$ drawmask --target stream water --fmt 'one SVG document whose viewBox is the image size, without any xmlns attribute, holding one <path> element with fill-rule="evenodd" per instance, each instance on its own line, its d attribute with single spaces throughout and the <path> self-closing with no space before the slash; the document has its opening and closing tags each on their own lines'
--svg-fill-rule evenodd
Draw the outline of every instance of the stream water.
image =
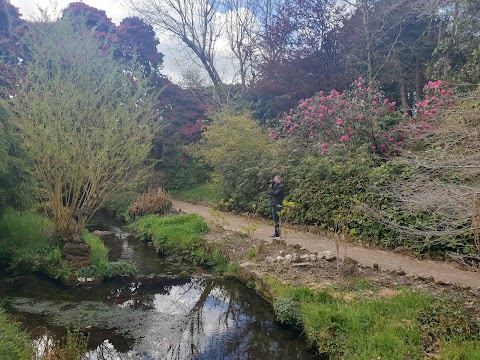
<svg viewBox="0 0 480 360">
<path fill-rule="evenodd" d="M 171 359 L 315 359 L 314 355 L 310 352 L 299 334 L 283 327 L 274 320 L 274 314 L 270 304 L 239 282 L 202 275 L 189 278 L 176 277 L 185 268 L 178 264 L 169 264 L 157 257 L 156 253 L 142 242 L 124 234 L 120 228 L 108 224 L 109 229 L 116 232 L 117 236 L 107 242 L 112 260 L 125 259 L 134 262 L 140 270 L 136 278 L 111 280 L 103 284 L 65 289 L 50 280 L 32 276 L 0 280 L 0 298 L 5 300 L 5 305 L 14 318 L 22 322 L 38 344 L 47 341 L 47 335 L 59 338 L 65 335 L 67 326 L 76 327 L 90 334 L 86 359 L 140 359 L 144 360 Z"/>
</svg>

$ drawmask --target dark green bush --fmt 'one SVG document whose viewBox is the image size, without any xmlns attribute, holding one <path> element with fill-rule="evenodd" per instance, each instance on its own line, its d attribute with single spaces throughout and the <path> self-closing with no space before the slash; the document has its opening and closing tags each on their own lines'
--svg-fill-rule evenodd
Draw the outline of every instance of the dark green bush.
<svg viewBox="0 0 480 360">
<path fill-rule="evenodd" d="M 277 321 L 283 324 L 292 326 L 297 327 L 302 324 L 302 316 L 301 305 L 300 301 L 295 299 L 291 297 L 278 297 L 273 303 L 273 307 L 276 317 Z"/>
</svg>

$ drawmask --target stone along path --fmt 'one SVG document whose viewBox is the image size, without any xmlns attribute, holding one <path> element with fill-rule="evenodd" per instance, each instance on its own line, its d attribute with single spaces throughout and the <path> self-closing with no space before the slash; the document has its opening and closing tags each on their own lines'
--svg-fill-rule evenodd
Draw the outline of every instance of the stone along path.
<svg viewBox="0 0 480 360">
<path fill-rule="evenodd" d="M 383 250 L 365 248 L 360 246 L 350 244 L 346 245 L 342 243 L 340 247 L 340 258 L 346 256 L 355 260 L 361 265 L 369 267 L 378 266 L 381 270 L 394 271 L 402 271 L 407 275 L 423 278 L 433 278 L 434 282 L 454 285 L 464 288 L 470 287 L 475 290 L 480 290 L 480 272 L 461 270 L 455 264 L 430 260 L 417 260 L 405 255 Z M 245 217 L 226 213 L 211 212 L 208 207 L 173 199 L 173 208 L 188 213 L 197 213 L 207 220 L 218 224 L 228 230 L 239 230 L 245 233 L 249 227 L 255 226 L 254 238 L 271 240 L 270 236 L 273 232 L 273 225 L 266 221 L 260 221 Z M 317 252 L 330 251 L 336 255 L 336 245 L 333 239 L 325 236 L 299 231 L 289 230 L 282 238 L 289 244 L 299 244 L 313 253 Z"/>
</svg>

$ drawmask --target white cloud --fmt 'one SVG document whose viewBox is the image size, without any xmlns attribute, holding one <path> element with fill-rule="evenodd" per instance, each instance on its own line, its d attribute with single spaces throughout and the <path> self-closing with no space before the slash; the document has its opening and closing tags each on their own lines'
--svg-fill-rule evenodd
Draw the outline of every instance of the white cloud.
<svg viewBox="0 0 480 360">
<path fill-rule="evenodd" d="M 190 56 L 189 50 L 166 34 L 156 33 L 160 41 L 159 50 L 165 55 L 164 60 L 162 73 L 170 78 L 172 81 L 177 82 L 181 80 L 183 70 L 190 70 L 197 67 L 201 73 L 205 73 L 203 69 L 194 63 Z M 237 66 L 233 65 L 231 54 L 226 36 L 222 36 L 217 43 L 217 69 L 225 82 L 233 82 Z M 105 11 L 107 15 L 117 25 L 126 17 L 130 15 L 127 9 L 123 4 L 124 0 L 82 0 L 85 4 Z M 51 0 L 11 0 L 12 4 L 20 9 L 22 16 L 26 19 L 30 19 L 38 15 L 38 7 L 52 9 Z M 71 3 L 76 1 L 62 0 L 54 0 L 57 5 L 57 10 L 65 9 Z M 220 14 L 219 19 L 221 19 L 226 15 Z"/>
</svg>

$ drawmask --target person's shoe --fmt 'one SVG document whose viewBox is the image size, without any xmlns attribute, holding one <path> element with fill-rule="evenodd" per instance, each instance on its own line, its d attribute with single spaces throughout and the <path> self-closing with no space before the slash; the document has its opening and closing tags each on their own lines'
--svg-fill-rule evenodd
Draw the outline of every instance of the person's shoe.
<svg viewBox="0 0 480 360">
<path fill-rule="evenodd" d="M 278 234 L 274 234 L 269 237 L 273 238 L 277 238 L 281 236 Z"/>
</svg>

